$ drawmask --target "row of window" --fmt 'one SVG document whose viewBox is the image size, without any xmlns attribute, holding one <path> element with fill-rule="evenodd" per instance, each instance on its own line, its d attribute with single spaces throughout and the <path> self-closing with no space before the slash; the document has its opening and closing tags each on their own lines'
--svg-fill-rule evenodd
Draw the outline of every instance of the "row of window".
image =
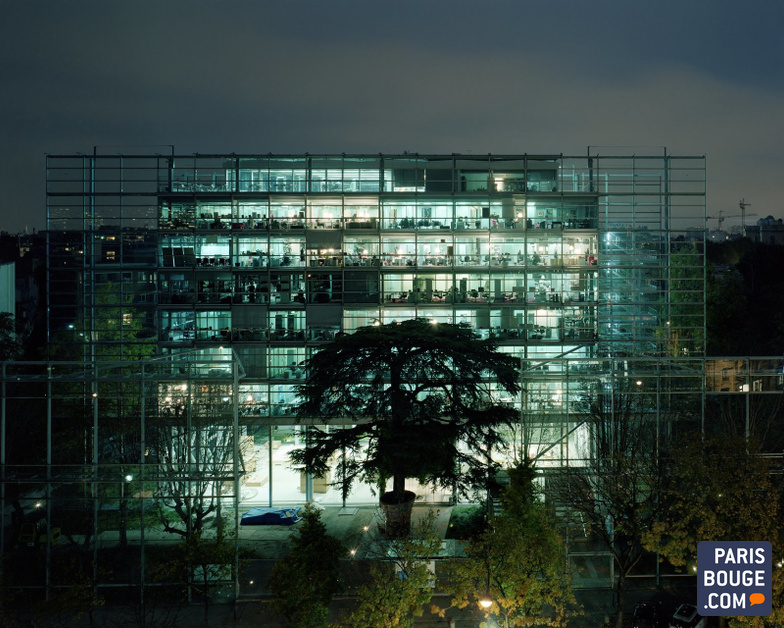
<svg viewBox="0 0 784 628">
<path fill-rule="evenodd" d="M 482 309 L 478 310 L 428 308 L 423 310 L 406 308 L 380 311 L 365 311 L 344 320 L 344 331 L 350 332 L 360 326 L 377 324 L 383 321 L 406 320 L 417 316 L 425 317 L 434 322 L 460 322 L 468 324 L 483 338 L 493 337 L 500 340 L 585 341 L 596 339 L 596 308 L 585 305 L 556 308 L 548 304 L 541 304 L 535 308 Z M 331 341 L 341 328 L 339 323 L 328 325 L 319 320 L 317 313 L 307 313 L 302 310 L 269 310 L 263 308 L 222 310 L 161 309 L 158 313 L 161 342 L 173 343 L 198 341 L 231 342 L 284 342 L 297 343 Z"/>
<path fill-rule="evenodd" d="M 412 162 L 400 168 L 371 168 L 321 167 L 275 167 L 268 164 L 264 167 L 237 167 L 232 164 L 228 168 L 207 170 L 172 168 L 168 173 L 169 181 L 160 180 L 159 192 L 246 192 L 279 193 L 343 193 L 418 192 L 422 193 L 481 192 L 501 193 L 550 192 L 565 188 L 571 191 L 589 189 L 587 174 L 573 171 L 559 172 L 556 162 L 551 162 L 541 169 L 477 170 L 465 170 L 453 168 L 451 162 L 443 161 L 425 168 Z"/>
<path fill-rule="evenodd" d="M 510 396 L 498 386 L 491 384 L 489 388 L 491 394 L 496 394 L 496 401 L 509 403 L 519 408 L 524 397 L 526 410 L 541 413 L 586 412 L 591 394 L 589 385 L 584 381 L 568 383 L 559 381 L 540 380 L 527 382 L 525 395 Z M 300 382 L 294 381 L 287 383 L 280 381 L 275 383 L 241 385 L 238 397 L 240 417 L 263 416 L 286 416 L 298 401 L 295 387 Z M 287 379 L 298 380 L 304 377 L 303 361 L 308 357 L 304 350 L 286 349 L 275 350 L 271 348 L 269 367 L 271 373 L 279 375 L 271 379 Z"/>
<path fill-rule="evenodd" d="M 359 237 L 351 237 L 317 240 L 300 237 L 265 237 L 243 236 L 223 237 L 189 234 L 161 236 L 158 264 L 162 267 L 223 267 L 242 268 L 265 267 L 372 266 L 530 266 L 539 267 L 588 266 L 597 264 L 597 241 L 594 235 L 515 237 L 496 238 L 457 236 Z"/>
<path fill-rule="evenodd" d="M 505 229 L 564 228 L 577 229 L 596 228 L 597 206 L 593 199 L 520 200 L 509 198 L 498 201 L 492 200 L 381 200 L 370 197 L 359 199 L 336 198 L 330 199 L 281 198 L 262 201 L 188 202 L 164 202 L 160 208 L 160 227 L 166 229 L 293 229 L 306 227 L 310 229 L 435 229 Z"/>
<path fill-rule="evenodd" d="M 596 271 L 558 272 L 543 268 L 534 272 L 501 274 L 428 272 L 422 269 L 415 273 L 369 273 L 359 270 L 314 271 L 306 273 L 233 273 L 226 271 L 219 273 L 197 271 L 193 273 L 161 272 L 159 280 L 159 302 L 177 304 L 204 303 L 240 303 L 269 304 L 346 302 L 425 303 L 545 303 L 556 304 L 597 301 Z M 641 287 L 637 286 L 635 296 L 639 298 Z M 633 298 L 626 295 L 625 300 L 629 301 Z"/>
</svg>

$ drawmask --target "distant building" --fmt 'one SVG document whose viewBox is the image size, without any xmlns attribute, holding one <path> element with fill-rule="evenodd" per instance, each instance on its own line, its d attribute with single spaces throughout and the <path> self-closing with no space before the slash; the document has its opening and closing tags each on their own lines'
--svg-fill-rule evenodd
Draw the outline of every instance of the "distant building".
<svg viewBox="0 0 784 628">
<path fill-rule="evenodd" d="M 0 263 L 0 312 L 8 313 L 15 316 L 16 315 L 15 308 L 15 262 Z"/>
<path fill-rule="evenodd" d="M 706 391 L 711 392 L 740 393 L 752 392 L 756 393 L 769 392 L 781 393 L 784 389 L 784 372 L 781 358 L 767 358 L 730 357 L 726 358 L 707 359 L 705 369 Z"/>
<path fill-rule="evenodd" d="M 753 241 L 765 244 L 780 245 L 784 245 L 784 222 L 780 219 L 775 219 L 771 216 L 759 219 L 755 226 L 750 226 L 746 227 L 746 235 Z"/>
<path fill-rule="evenodd" d="M 43 322 L 43 310 L 41 306 L 43 289 L 42 283 L 45 277 L 44 269 L 46 253 L 44 236 L 40 234 L 9 234 L 3 231 L 0 235 L 0 263 L 11 264 L 13 268 L 13 278 L 9 285 L 9 289 L 3 289 L 0 295 L 0 299 L 10 299 L 13 305 L 9 311 L 14 315 L 17 328 L 22 337 L 27 337 L 32 331 L 37 322 Z"/>
<path fill-rule="evenodd" d="M 708 232 L 707 239 L 709 242 L 718 243 L 724 242 L 730 240 L 730 235 L 726 231 L 722 230 L 713 230 Z"/>
</svg>

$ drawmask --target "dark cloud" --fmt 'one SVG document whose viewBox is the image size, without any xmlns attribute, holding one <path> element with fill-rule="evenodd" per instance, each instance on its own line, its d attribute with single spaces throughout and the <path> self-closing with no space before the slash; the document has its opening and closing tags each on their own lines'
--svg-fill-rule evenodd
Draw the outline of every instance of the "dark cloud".
<svg viewBox="0 0 784 628">
<path fill-rule="evenodd" d="M 0 228 L 44 227 L 44 153 L 91 151 L 93 146 L 173 145 L 181 152 L 516 152 L 584 153 L 588 145 L 667 146 L 671 152 L 708 154 L 710 212 L 732 208 L 745 196 L 762 214 L 782 215 L 778 191 L 784 159 L 781 153 L 784 40 L 779 31 L 784 15 L 784 3 L 762 1 L 747 9 L 726 1 L 592 2 L 444 1 L 347 2 L 155 1 L 65 3 L 53 0 L 5 5 L 0 50 L 0 72 L 4 95 L 0 101 Z"/>
</svg>

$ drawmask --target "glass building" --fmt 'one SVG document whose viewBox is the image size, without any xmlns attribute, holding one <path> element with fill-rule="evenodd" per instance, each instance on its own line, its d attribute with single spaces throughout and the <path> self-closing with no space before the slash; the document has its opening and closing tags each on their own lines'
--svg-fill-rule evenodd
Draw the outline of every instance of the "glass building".
<svg viewBox="0 0 784 628">
<path fill-rule="evenodd" d="M 90 572 L 85 583 L 112 601 L 147 603 L 183 595 L 180 575 L 160 579 L 154 568 L 172 560 L 173 537 L 199 529 L 210 540 L 238 528 L 240 513 L 252 506 L 283 506 L 313 500 L 327 506 L 374 504 L 373 486 L 358 485 L 345 499 L 331 483 L 337 469 L 315 478 L 291 466 L 288 454 L 304 442 L 309 426 L 292 415 L 307 358 L 337 336 L 363 326 L 414 318 L 466 324 L 520 360 L 521 393 L 505 400 L 520 410 L 496 461 L 535 460 L 545 486 L 576 466 L 578 473 L 600 468 L 603 452 L 588 415 L 600 415 L 606 438 L 625 418 L 615 401 L 632 398 L 647 425 L 655 425 L 655 455 L 681 434 L 700 430 L 758 437 L 779 471 L 781 466 L 784 363 L 781 358 L 705 358 L 705 159 L 701 156 L 589 152 L 584 155 L 268 155 L 80 154 L 47 156 L 48 361 L 4 364 L 0 373 L 0 554 L 23 542 L 11 532 L 32 521 L 34 553 L 12 552 L 6 586 L 31 600 L 50 599 L 74 585 L 73 574 Z M 612 581 L 613 556 L 593 542 L 585 523 L 564 503 L 554 503 L 564 531 L 575 586 L 596 586 L 598 568 Z M 240 590 L 238 543 L 213 580 L 229 598 Z M 424 502 L 455 502 L 455 492 L 423 490 L 412 481 L 410 487 Z M 188 600 L 197 599 L 204 566 L 187 576 Z M 635 575 L 660 574 L 653 558 L 635 569 Z"/>
<path fill-rule="evenodd" d="M 547 467 L 584 463 L 593 454 L 582 424 L 588 397 L 618 374 L 638 378 L 638 371 L 662 373 L 659 365 L 702 357 L 705 350 L 705 158 L 698 156 L 597 154 L 582 155 L 221 155 L 133 154 L 51 155 L 47 157 L 47 208 L 50 359 L 115 361 L 173 355 L 197 349 L 205 356 L 237 355 L 245 375 L 236 387 L 239 422 L 246 443 L 254 443 L 241 484 L 246 503 L 341 502 L 340 492 L 325 478 L 309 478 L 288 467 L 288 452 L 299 444 L 305 427 L 294 422 L 295 386 L 305 378 L 303 363 L 320 345 L 363 326 L 420 317 L 436 322 L 468 323 L 480 337 L 496 339 L 501 349 L 520 358 L 523 392 L 510 402 L 520 408 L 520 429 L 510 431 L 506 460 L 525 454 Z M 356 487 L 348 502 L 371 503 L 370 487 Z M 433 502 L 453 499 L 449 493 L 430 493 Z"/>
</svg>

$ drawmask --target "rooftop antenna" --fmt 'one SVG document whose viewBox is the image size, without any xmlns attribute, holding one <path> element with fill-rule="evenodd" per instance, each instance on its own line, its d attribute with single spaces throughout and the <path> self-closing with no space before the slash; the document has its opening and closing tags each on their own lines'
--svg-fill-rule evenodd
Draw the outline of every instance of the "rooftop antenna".
<svg viewBox="0 0 784 628">
<path fill-rule="evenodd" d="M 747 207 L 751 206 L 751 204 L 745 202 L 745 197 L 739 202 L 739 206 L 742 212 L 742 235 L 745 239 L 746 235 L 746 226 L 745 222 L 746 210 Z"/>
</svg>

